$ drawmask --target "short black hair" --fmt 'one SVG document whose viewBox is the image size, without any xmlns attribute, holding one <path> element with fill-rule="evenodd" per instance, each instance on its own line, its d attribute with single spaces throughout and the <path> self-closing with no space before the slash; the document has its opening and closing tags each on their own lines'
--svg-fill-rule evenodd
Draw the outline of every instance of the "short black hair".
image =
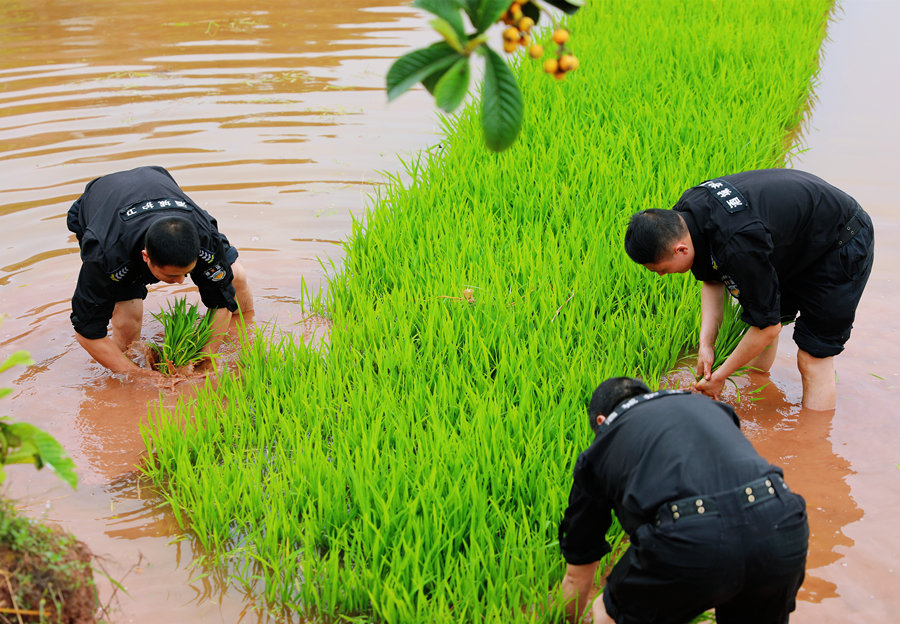
<svg viewBox="0 0 900 624">
<path fill-rule="evenodd" d="M 641 265 L 657 262 L 671 245 L 682 237 L 688 232 L 686 224 L 680 214 L 676 211 L 668 209 L 646 209 L 632 215 L 625 236 L 625 251 L 633 261 Z"/>
<path fill-rule="evenodd" d="M 649 387 L 639 379 L 627 377 L 610 378 L 603 382 L 595 389 L 590 402 L 588 411 L 589 423 L 595 434 L 599 429 L 596 419 L 598 414 L 609 415 L 618 405 L 629 398 L 651 392 Z"/>
<path fill-rule="evenodd" d="M 188 267 L 196 261 L 199 255 L 200 248 L 198 230 L 192 221 L 180 216 L 165 216 L 153 222 L 146 232 L 144 244 L 149 259 L 157 266 L 169 266 L 181 268 Z"/>
</svg>

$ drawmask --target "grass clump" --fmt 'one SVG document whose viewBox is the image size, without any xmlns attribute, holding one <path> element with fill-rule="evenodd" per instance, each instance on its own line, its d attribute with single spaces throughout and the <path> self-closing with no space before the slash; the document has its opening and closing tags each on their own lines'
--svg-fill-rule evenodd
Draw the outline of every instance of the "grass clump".
<svg viewBox="0 0 900 624">
<path fill-rule="evenodd" d="M 651 3 L 592 0 L 566 25 L 578 37 L 581 68 L 565 81 L 549 83 L 534 63 L 516 67 L 526 109 L 521 139 L 500 155 L 484 150 L 476 105 L 445 121 L 446 137 L 440 148 L 425 152 L 381 190 L 364 222 L 355 223 L 343 269 L 311 303 L 334 321 L 327 353 L 285 340 L 257 341 L 242 357 L 239 376 L 229 376 L 194 401 L 155 413 L 143 436 L 153 452 L 145 470 L 162 486 L 180 521 L 248 583 L 258 577 L 265 600 L 309 615 L 369 622 L 486 622 L 535 620 L 564 569 L 556 538 L 576 457 L 591 441 L 584 411 L 591 392 L 608 375 L 634 375 L 654 386 L 698 338 L 700 285 L 688 276 L 660 278 L 627 259 L 621 244 L 629 216 L 642 207 L 671 207 L 684 189 L 710 177 L 785 163 L 785 138 L 795 130 L 810 89 L 830 2 L 779 3 L 663 0 Z"/>
<path fill-rule="evenodd" d="M 164 335 L 162 343 L 151 342 L 150 345 L 157 358 L 156 368 L 165 375 L 174 375 L 178 369 L 198 362 L 207 355 L 202 351 L 212 337 L 214 329 L 212 324 L 213 316 L 209 311 L 203 316 L 198 310 L 198 304 L 188 304 L 186 298 L 179 298 L 166 309 L 152 315 L 163 325 Z"/>
<path fill-rule="evenodd" d="M 0 499 L 0 623 L 51 622 L 93 622 L 99 603 L 93 579 L 92 557 L 86 546 L 67 533 L 34 522 L 16 513 L 9 501 Z"/>
</svg>

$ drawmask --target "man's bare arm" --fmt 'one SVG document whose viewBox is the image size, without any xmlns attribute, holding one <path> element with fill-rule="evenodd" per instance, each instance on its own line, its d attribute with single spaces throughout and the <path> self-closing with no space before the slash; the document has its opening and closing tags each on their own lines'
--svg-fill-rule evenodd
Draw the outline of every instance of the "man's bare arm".
<svg viewBox="0 0 900 624">
<path fill-rule="evenodd" d="M 715 345 L 721 323 L 723 318 L 724 284 L 720 282 L 711 282 L 703 281 L 701 295 L 701 325 L 698 354 L 697 369 L 697 375 L 706 380 L 710 379 L 715 358 Z"/>
<path fill-rule="evenodd" d="M 128 358 L 123 353 L 109 336 L 97 339 L 89 339 L 76 332 L 76 340 L 88 353 L 93 359 L 114 373 L 153 376 L 155 372 L 138 366 Z"/>
<path fill-rule="evenodd" d="M 577 565 L 567 564 L 566 572 L 561 584 L 567 621 L 577 623 L 599 590 L 594 584 L 594 580 L 599 561 L 583 565 Z"/>
<path fill-rule="evenodd" d="M 211 338 L 203 350 L 204 355 L 208 356 L 217 352 L 223 341 L 227 333 L 233 313 L 226 308 L 218 308 L 213 310 L 212 331 Z"/>
</svg>

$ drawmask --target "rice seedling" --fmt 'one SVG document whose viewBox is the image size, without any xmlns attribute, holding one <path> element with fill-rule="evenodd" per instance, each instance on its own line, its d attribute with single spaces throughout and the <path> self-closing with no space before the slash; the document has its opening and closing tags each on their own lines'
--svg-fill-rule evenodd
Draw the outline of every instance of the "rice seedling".
<svg viewBox="0 0 900 624">
<path fill-rule="evenodd" d="M 635 375 L 653 386 L 698 339 L 700 286 L 688 276 L 660 278 L 628 260 L 621 243 L 628 217 L 641 207 L 671 207 L 685 187 L 718 174 L 784 164 L 784 138 L 797 126 L 815 69 L 829 3 L 748 1 L 722 9 L 719 2 L 592 0 L 564 26 L 593 34 L 579 38 L 581 67 L 564 81 L 549 81 L 535 62 L 515 66 L 524 101 L 523 137 L 501 154 L 484 149 L 477 106 L 465 106 L 457 117 L 443 119 L 446 136 L 441 149 L 422 152 L 380 188 L 364 218 L 354 223 L 342 269 L 331 268 L 325 294 L 302 284 L 307 310 L 327 315 L 333 324 L 327 348 L 270 336 L 245 346 L 238 373 L 171 409 L 156 408 L 142 433 L 151 452 L 145 470 L 161 488 L 183 526 L 239 578 L 262 577 L 259 599 L 326 620 L 385 622 L 537 621 L 564 569 L 556 537 L 577 455 L 591 441 L 584 410 L 595 384 L 611 375 Z"/>
<path fill-rule="evenodd" d="M 734 350 L 749 328 L 748 324 L 741 319 L 742 308 L 726 291 L 724 295 L 723 316 L 715 346 L 715 360 L 713 366 L 713 370 L 721 366 L 727 358 Z"/>
<path fill-rule="evenodd" d="M 152 315 L 163 325 L 164 335 L 161 343 L 150 342 L 150 345 L 157 357 L 156 368 L 165 375 L 174 375 L 178 369 L 198 362 L 209 355 L 203 353 L 203 349 L 213 336 L 212 315 L 208 310 L 207 315 L 201 315 L 196 304 L 188 304 L 186 298 L 177 298 L 174 303 L 169 303 L 168 308 Z"/>
</svg>

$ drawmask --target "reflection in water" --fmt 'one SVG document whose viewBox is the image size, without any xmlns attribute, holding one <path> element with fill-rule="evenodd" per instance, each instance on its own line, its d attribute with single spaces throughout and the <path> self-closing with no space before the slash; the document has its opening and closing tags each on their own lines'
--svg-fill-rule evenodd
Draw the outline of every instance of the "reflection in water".
<svg viewBox="0 0 900 624">
<path fill-rule="evenodd" d="M 816 575 L 815 570 L 832 563 L 844 556 L 839 547 L 851 547 L 854 541 L 844 534 L 843 527 L 862 519 L 863 513 L 853 500 L 847 478 L 854 473 L 848 461 L 834 452 L 831 439 L 835 411 L 814 411 L 790 405 L 777 383 L 768 383 L 755 397 L 754 402 L 745 401 L 738 409 L 745 432 L 760 454 L 771 462 L 784 468 L 786 480 L 794 491 L 799 493 L 806 499 L 811 534 L 806 577 L 799 595 L 800 600 L 819 602 L 826 598 L 838 596 L 837 585 Z M 751 375 L 750 386 L 765 385 L 767 375 Z"/>
<path fill-rule="evenodd" d="M 817 602 L 839 595 L 836 584 L 815 574 L 815 570 L 835 562 L 844 556 L 839 547 L 851 547 L 854 541 L 844 534 L 843 527 L 861 519 L 864 515 L 851 496 L 847 478 L 854 473 L 848 461 L 834 452 L 831 439 L 835 411 L 816 411 L 799 407 L 799 400 L 791 401 L 781 387 L 777 375 L 753 372 L 733 378 L 735 384 L 727 383 L 721 399 L 734 406 L 741 420 L 742 431 L 763 458 L 783 469 L 786 481 L 794 492 L 801 494 L 806 500 L 811 534 L 806 577 L 798 597 L 802 600 Z M 662 379 L 661 386 L 671 388 L 688 388 L 693 380 L 691 370 L 686 366 Z M 780 343 L 780 351 L 797 352 L 788 343 L 789 339 Z M 785 361 L 784 353 L 779 353 L 779 361 Z"/>
</svg>

